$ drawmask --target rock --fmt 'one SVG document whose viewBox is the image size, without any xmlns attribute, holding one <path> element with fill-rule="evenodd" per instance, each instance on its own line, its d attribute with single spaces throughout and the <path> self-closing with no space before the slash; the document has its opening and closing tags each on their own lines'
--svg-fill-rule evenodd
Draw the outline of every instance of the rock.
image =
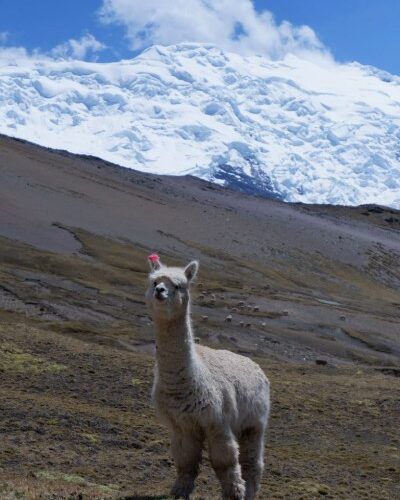
<svg viewBox="0 0 400 500">
<path fill-rule="evenodd" d="M 316 365 L 323 366 L 325 366 L 329 363 L 325 360 L 321 359 L 316 359 L 315 361 Z"/>
</svg>

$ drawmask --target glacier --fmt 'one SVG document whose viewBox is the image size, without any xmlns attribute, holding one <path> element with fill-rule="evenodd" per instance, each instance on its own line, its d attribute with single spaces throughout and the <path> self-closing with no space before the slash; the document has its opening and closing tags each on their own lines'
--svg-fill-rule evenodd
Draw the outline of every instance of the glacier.
<svg viewBox="0 0 400 500">
<path fill-rule="evenodd" d="M 292 202 L 351 205 L 375 203 L 400 209 L 400 78 L 377 69 L 355 63 L 341 64 L 329 60 L 312 62 L 290 55 L 277 62 L 261 56 L 246 57 L 223 51 L 212 45 L 187 43 L 170 46 L 153 46 L 131 60 L 107 63 L 29 58 L 12 61 L 0 60 L 0 132 L 45 146 L 81 154 L 93 155 L 123 166 L 151 173 L 177 175 L 192 175 L 240 190 Z"/>
</svg>

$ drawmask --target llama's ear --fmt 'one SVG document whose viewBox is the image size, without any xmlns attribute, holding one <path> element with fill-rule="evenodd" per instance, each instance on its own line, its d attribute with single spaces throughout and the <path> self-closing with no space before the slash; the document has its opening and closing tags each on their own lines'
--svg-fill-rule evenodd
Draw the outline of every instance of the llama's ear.
<svg viewBox="0 0 400 500">
<path fill-rule="evenodd" d="M 161 264 L 159 256 L 156 254 L 152 254 L 148 256 L 148 260 L 150 268 L 150 269 L 152 272 L 160 269 L 161 268 Z"/>
<path fill-rule="evenodd" d="M 186 278 L 190 281 L 194 279 L 198 271 L 199 265 L 198 261 L 191 261 L 187 266 L 184 271 Z"/>
</svg>

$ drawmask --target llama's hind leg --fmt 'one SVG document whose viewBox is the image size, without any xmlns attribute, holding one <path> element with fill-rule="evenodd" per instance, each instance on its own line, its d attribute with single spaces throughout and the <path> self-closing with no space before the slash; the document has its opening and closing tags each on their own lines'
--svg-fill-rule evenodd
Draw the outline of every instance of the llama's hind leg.
<svg viewBox="0 0 400 500">
<path fill-rule="evenodd" d="M 171 490 L 171 495 L 177 498 L 181 498 L 188 499 L 194 488 L 194 483 L 199 471 L 199 466 L 201 461 L 203 444 L 203 437 L 194 433 L 183 432 L 175 430 L 172 435 L 171 450 L 178 476 Z"/>
<path fill-rule="evenodd" d="M 232 433 L 221 431 L 208 436 L 209 455 L 214 470 L 222 486 L 223 500 L 244 500 L 244 495 L 245 491 L 244 482 L 241 476 L 241 471 L 239 461 L 239 455 L 238 444 Z"/>
<path fill-rule="evenodd" d="M 264 466 L 264 428 L 251 427 L 242 432 L 239 442 L 240 450 L 239 460 L 241 465 L 243 478 L 246 483 L 246 491 L 245 500 L 252 500 L 255 498 L 258 491 Z"/>
</svg>

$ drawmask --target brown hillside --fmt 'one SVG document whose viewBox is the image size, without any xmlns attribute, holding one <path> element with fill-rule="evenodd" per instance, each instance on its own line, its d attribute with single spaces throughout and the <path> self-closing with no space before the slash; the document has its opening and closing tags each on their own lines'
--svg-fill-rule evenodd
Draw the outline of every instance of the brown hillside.
<svg viewBox="0 0 400 500">
<path fill-rule="evenodd" d="M 226 347 L 257 359 L 271 380 L 273 408 L 266 451 L 267 466 L 261 498 L 393 499 L 399 496 L 400 439 L 398 434 L 400 403 L 400 213 L 384 207 L 366 206 L 353 208 L 288 204 L 244 195 L 189 177 L 161 177 L 124 169 L 99 160 L 50 150 L 3 136 L 0 140 L 0 498 L 143 498 L 165 499 L 173 477 L 166 432 L 157 422 L 150 403 L 154 340 L 143 299 L 147 270 L 146 255 L 157 250 L 167 263 L 182 264 L 194 257 L 201 261 L 200 275 L 193 291 L 195 332 L 202 343 L 215 347 Z M 206 460 L 196 490 L 197 498 L 217 499 L 218 487 Z M 223 322 L 227 314 L 233 314 L 233 323 Z"/>
</svg>

